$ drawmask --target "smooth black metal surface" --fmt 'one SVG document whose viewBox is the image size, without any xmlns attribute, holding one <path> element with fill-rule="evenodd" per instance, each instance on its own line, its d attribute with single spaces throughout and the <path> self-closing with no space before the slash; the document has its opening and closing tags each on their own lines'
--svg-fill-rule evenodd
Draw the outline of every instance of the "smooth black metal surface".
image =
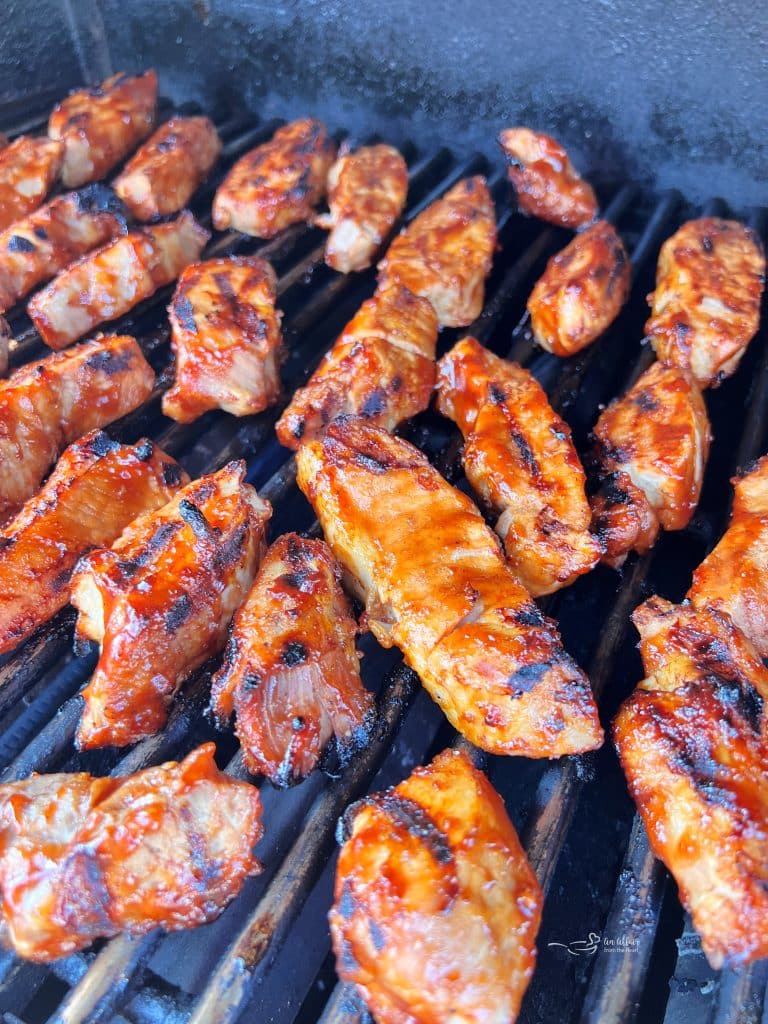
<svg viewBox="0 0 768 1024">
<path fill-rule="evenodd" d="M 332 834 L 336 817 L 358 793 L 392 784 L 456 738 L 434 705 L 419 691 L 396 651 L 383 652 L 369 636 L 363 642 L 365 684 L 377 692 L 382 725 L 371 746 L 337 777 L 315 776 L 289 793 L 261 786 L 267 832 L 258 852 L 266 868 L 216 922 L 194 932 L 113 940 L 45 968 L 0 955 L 0 1012 L 26 1024 L 113 1021 L 231 1024 L 241 1018 L 300 1024 L 359 1024 L 365 1016 L 355 994 L 333 985 L 326 920 L 334 867 Z M 599 754 L 546 763 L 489 757 L 486 768 L 507 805 L 547 895 L 537 969 L 522 1011 L 521 1020 L 648 1021 L 683 1024 L 693 1006 L 697 1020 L 758 1023 L 765 1002 L 765 966 L 719 975 L 704 966 L 698 941 L 687 932 L 666 874 L 651 856 L 609 743 Z M 481 318 L 466 331 L 443 331 L 440 354 L 465 333 L 473 333 L 494 351 L 529 365 L 569 424 L 582 451 L 601 406 L 629 385 L 651 358 L 641 339 L 659 245 L 694 209 L 676 191 L 653 195 L 629 184 L 602 191 L 605 213 L 623 235 L 633 259 L 633 294 L 616 323 L 590 350 L 562 361 L 534 348 L 524 314 L 526 297 L 546 261 L 569 236 L 516 214 L 507 194 L 499 165 L 478 154 L 459 161 L 449 150 L 408 150 L 411 185 L 406 222 L 464 175 L 487 172 L 497 204 L 500 243 Z M 559 620 L 565 644 L 588 670 L 606 723 L 641 675 L 628 614 L 652 588 L 676 599 L 683 593 L 693 568 L 723 529 L 729 505 L 727 479 L 737 466 L 765 449 L 768 430 L 768 340 L 763 327 L 734 378 L 707 396 L 715 437 L 699 514 L 683 534 L 664 536 L 646 558 L 630 560 L 622 577 L 601 568 L 541 605 Z M 186 683 L 163 732 L 122 753 L 113 749 L 76 755 L 72 742 L 82 703 L 76 693 L 93 667 L 94 655 L 76 658 L 68 653 L 73 616 L 67 611 L 0 663 L 0 776 L 3 782 L 38 771 L 73 770 L 123 774 L 185 753 L 201 741 L 214 738 L 230 772 L 242 778 L 243 767 L 232 732 L 219 733 L 205 716 L 211 665 Z M 351 315 L 376 286 L 374 271 L 342 278 L 324 267 L 322 232 L 298 225 L 267 244 L 231 232 L 213 237 L 206 253 L 258 252 L 276 266 L 288 357 L 284 367 L 286 399 L 308 376 Z M 295 486 L 295 460 L 278 443 L 273 432 L 279 408 L 242 420 L 211 412 L 191 426 L 172 424 L 161 415 L 158 392 L 145 406 L 110 429 L 124 440 L 151 435 L 195 475 L 218 468 L 231 458 L 246 458 L 249 478 L 274 505 L 273 537 L 287 529 L 317 529 L 311 510 Z M 403 430 L 451 480 L 463 485 L 455 427 L 427 411 Z M 171 362 L 164 311 L 170 290 L 165 290 L 116 323 L 118 328 L 135 334 L 159 372 Z M 214 186 L 231 162 L 275 127 L 227 115 L 225 160 L 191 205 L 201 220 L 206 220 Z M 569 965 L 551 945 L 585 937 L 591 931 L 600 936 L 593 958 Z M 19 310 L 11 318 L 23 337 L 12 356 L 16 364 L 41 355 L 41 346 Z M 650 978 L 653 985 L 662 994 L 649 1002 Z"/>
</svg>

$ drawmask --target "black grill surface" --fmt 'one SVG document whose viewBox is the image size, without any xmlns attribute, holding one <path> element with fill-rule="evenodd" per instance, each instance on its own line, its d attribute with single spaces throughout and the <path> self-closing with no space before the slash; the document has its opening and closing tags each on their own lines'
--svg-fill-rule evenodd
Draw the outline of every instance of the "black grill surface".
<svg viewBox="0 0 768 1024">
<path fill-rule="evenodd" d="M 266 834 L 257 851 L 266 868 L 216 922 L 194 931 L 132 939 L 122 936 L 46 967 L 23 963 L 9 953 L 0 954 L 0 1012 L 7 1023 L 129 1021 L 138 1024 L 222 1024 L 240 1019 L 303 1024 L 351 1024 L 366 1017 L 354 993 L 336 983 L 326 920 L 332 892 L 336 819 L 363 792 L 393 784 L 457 738 L 395 651 L 384 651 L 367 635 L 362 640 L 365 684 L 378 694 L 380 723 L 370 747 L 342 772 L 319 772 L 295 789 L 280 793 L 261 783 Z M 490 757 L 483 763 L 503 797 L 546 894 L 537 968 L 520 1016 L 526 1024 L 555 1021 L 765 1024 L 768 963 L 717 974 L 708 967 L 670 879 L 652 856 L 609 742 L 597 753 L 550 763 Z M 765 236 L 766 210 L 732 210 L 720 199 L 692 208 L 679 193 L 647 194 L 630 183 L 597 183 L 603 208 L 625 239 L 633 261 L 633 294 L 617 321 L 598 343 L 577 357 L 562 361 L 533 347 L 524 312 L 527 294 L 549 258 L 570 236 L 516 214 L 498 161 L 407 146 L 411 183 L 406 222 L 465 174 L 487 173 L 497 206 L 500 241 L 483 313 L 467 331 L 443 331 L 439 355 L 466 333 L 532 369 L 571 428 L 582 453 L 600 409 L 633 381 L 652 359 L 641 339 L 659 246 L 686 218 L 704 213 L 740 215 Z M 651 591 L 679 600 L 687 589 L 691 573 L 727 524 L 731 474 L 765 450 L 768 439 L 768 350 L 764 324 L 733 378 L 706 396 L 715 437 L 699 510 L 687 531 L 663 536 L 647 556 L 630 560 L 621 576 L 602 567 L 541 604 L 559 622 L 565 645 L 589 673 L 605 725 L 642 675 L 628 614 Z M 210 666 L 186 683 L 163 732 L 129 749 L 76 753 L 72 741 L 81 703 L 78 693 L 96 662 L 93 652 L 77 658 L 71 651 L 72 613 L 68 609 L 0 663 L 0 768 L 3 782 L 57 769 L 123 774 L 184 754 L 207 738 L 217 741 L 220 765 L 238 778 L 246 775 L 233 733 L 218 733 L 205 715 Z M 298 225 L 266 244 L 235 233 L 215 234 L 204 255 L 259 252 L 276 267 L 288 357 L 283 374 L 287 398 L 309 375 L 351 315 L 375 287 L 374 272 L 342 278 L 324 267 L 322 232 Z M 271 537 L 288 530 L 319 530 L 308 505 L 295 486 L 295 461 L 278 443 L 273 430 L 279 408 L 242 420 L 211 412 L 190 426 L 173 425 L 160 414 L 160 389 L 143 407 L 109 429 L 122 440 L 151 436 L 194 476 L 217 469 L 233 458 L 247 459 L 249 479 L 274 506 Z M 429 411 L 410 423 L 404 431 L 451 481 L 462 487 L 460 440 L 454 426 Z M 161 377 L 171 361 L 165 310 L 171 289 L 165 289 L 114 325 L 136 336 Z M 270 135 L 278 123 L 233 118 L 218 125 L 226 146 L 216 177 L 197 194 L 191 208 L 207 227 L 214 187 L 237 156 Z M 21 308 L 10 317 L 18 341 L 11 356 L 14 367 L 47 352 Z"/>
</svg>

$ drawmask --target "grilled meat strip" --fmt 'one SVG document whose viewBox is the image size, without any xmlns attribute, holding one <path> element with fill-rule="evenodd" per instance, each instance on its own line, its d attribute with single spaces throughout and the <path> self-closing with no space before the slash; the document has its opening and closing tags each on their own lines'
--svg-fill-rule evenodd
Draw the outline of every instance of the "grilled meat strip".
<svg viewBox="0 0 768 1024">
<path fill-rule="evenodd" d="M 766 569 L 768 554 L 768 456 L 764 456 L 744 475 L 734 480 L 734 499 L 731 522 L 719 543 L 693 574 L 693 582 L 687 596 L 696 608 L 713 610 L 727 616 L 750 640 L 761 657 L 768 660 L 768 576 Z"/>
<path fill-rule="evenodd" d="M 211 707 L 221 725 L 236 713 L 236 730 L 249 771 L 264 774 L 277 786 L 291 785 L 312 773 L 331 738 L 343 763 L 368 740 L 374 717 L 373 698 L 362 685 L 355 643 L 357 624 L 339 584 L 340 570 L 325 542 L 286 533 L 268 549 L 248 598 L 236 613 L 223 665 L 213 679 Z"/>
<path fill-rule="evenodd" d="M 366 623 L 383 646 L 397 645 L 454 726 L 474 744 L 493 753 L 548 757 L 594 749 L 603 741 L 589 682 L 565 652 L 553 623 L 543 617 L 503 557 L 499 541 L 470 500 L 444 480 L 420 451 L 405 441 L 357 420 L 341 420 L 331 425 L 323 438 L 300 446 L 297 456 L 299 486 L 312 503 L 332 550 L 345 569 L 349 584 L 366 605 Z"/>
<path fill-rule="evenodd" d="M 160 127 L 129 161 L 113 184 L 115 190 L 137 220 L 148 221 L 179 212 L 184 208 L 215 165 L 221 152 L 221 142 L 213 122 L 206 116 L 172 118 Z"/>
<path fill-rule="evenodd" d="M 435 379 L 434 359 L 439 324 L 430 302 L 413 294 L 405 287 L 391 286 L 366 301 L 325 356 L 306 386 L 297 390 L 276 426 L 278 437 L 285 447 L 296 449 L 299 444 L 319 436 L 330 422 L 343 415 L 358 416 L 371 423 L 391 430 L 429 406 Z"/>
<path fill-rule="evenodd" d="M 330 925 L 338 972 L 343 981 L 354 983 L 378 1024 L 438 1024 L 449 1021 L 470 1024 L 514 1024 L 537 957 L 535 943 L 542 910 L 542 894 L 499 795 L 463 752 L 446 751 L 396 787 L 353 804 L 344 817 L 345 840 L 339 856 Z"/>
<path fill-rule="evenodd" d="M 563 147 L 550 136 L 520 126 L 501 131 L 498 141 L 506 159 L 508 176 L 515 190 L 519 207 L 522 212 L 562 227 L 576 229 L 594 220 L 598 212 L 598 205 L 593 189 L 577 172 Z"/>
<path fill-rule="evenodd" d="M 344 151 L 328 173 L 328 203 L 330 212 L 315 218 L 316 225 L 330 230 L 325 252 L 325 261 L 332 268 L 344 274 L 369 268 L 393 228 L 405 205 L 408 188 L 408 168 L 403 156 L 392 146 L 380 144 L 361 148 L 352 153 Z"/>
<path fill-rule="evenodd" d="M 288 124 L 277 130 L 271 140 L 250 151 L 235 163 L 216 193 L 212 210 L 214 228 L 221 230 L 231 229 L 261 238 L 271 238 L 288 226 L 298 222 L 311 222 L 315 207 L 325 195 L 327 177 L 335 157 L 336 147 L 322 122 L 311 119 L 301 119 Z"/>
<path fill-rule="evenodd" d="M 682 902 L 690 912 L 706 954 L 714 968 L 768 957 L 768 670 L 753 645 L 724 613 L 688 605 L 676 606 L 654 596 L 636 611 L 633 618 L 639 631 L 646 678 L 624 704 L 615 721 L 614 735 L 630 790 L 645 823 L 651 847 L 676 878 Z"/>
<path fill-rule="evenodd" d="M 4 521 L 37 491 L 46 474 L 65 447 L 91 430 L 105 426 L 140 406 L 152 392 L 155 376 L 136 341 L 131 336 L 110 336 L 84 343 L 65 353 L 57 353 L 22 367 L 0 384 L 0 521 Z"/>
<path fill-rule="evenodd" d="M 79 259 L 31 299 L 28 305 L 28 313 L 46 344 L 55 349 L 64 348 L 100 324 L 120 317 L 160 288 L 171 283 L 187 265 L 198 259 L 210 235 L 187 210 L 174 221 L 136 230 Z"/>
<path fill-rule="evenodd" d="M 81 558 L 72 580 L 72 602 L 79 611 L 76 638 L 97 641 L 101 646 L 99 662 L 83 695 L 85 705 L 76 740 L 80 750 L 109 745 L 124 746 L 156 732 L 166 723 L 170 703 L 185 678 L 223 647 L 230 620 L 251 586 L 262 551 L 264 531 L 272 510 L 244 480 L 245 463 L 233 461 L 221 470 L 192 482 L 175 494 L 167 504 L 132 521 L 114 543 Z"/>
<path fill-rule="evenodd" d="M 21 136 L 0 152 L 0 231 L 37 209 L 44 200 L 57 180 L 62 166 L 64 151 L 62 143 L 50 139 Z"/>
<path fill-rule="evenodd" d="M 159 927 L 169 931 L 198 926 L 216 918 L 241 889 L 246 879 L 262 870 L 252 851 L 263 834 L 260 797 L 255 787 L 229 777 L 215 767 L 215 745 L 207 743 L 192 751 L 181 763 L 171 761 L 127 777 L 96 778 L 85 773 L 38 775 L 0 786 L 0 892 L 2 896 L 2 941 L 20 956 L 45 963 L 89 946 L 96 938 L 113 936 L 123 931 L 138 936 Z"/>
<path fill-rule="evenodd" d="M 157 95 L 157 75 L 151 70 L 135 77 L 120 72 L 98 86 L 75 91 L 55 107 L 49 118 L 48 133 L 51 139 L 63 141 L 65 150 L 62 178 L 66 187 L 73 188 L 103 177 L 149 135 L 154 126 Z"/>
<path fill-rule="evenodd" d="M 761 242 L 754 231 L 738 222 L 713 218 L 703 218 L 685 223 L 662 247 L 659 257 L 655 290 L 647 299 L 652 306 L 651 315 L 645 326 L 646 333 L 660 361 L 689 370 L 702 388 L 717 385 L 734 373 L 747 346 L 757 331 L 765 276 L 765 256 Z"/>
<path fill-rule="evenodd" d="M 119 444 L 100 431 L 94 431 L 66 449 L 44 486 L 0 531 L 0 654 L 12 649 L 68 603 L 70 577 L 79 557 L 92 548 L 112 542 L 137 515 L 165 504 L 186 476 L 173 460 L 145 438 L 134 445 Z"/>
<path fill-rule="evenodd" d="M 534 287 L 527 304 L 534 338 L 541 347 L 557 356 L 568 357 L 586 348 L 602 335 L 616 318 L 629 295 L 631 280 L 630 262 L 619 234 L 609 222 L 600 220 L 579 234 L 560 252 L 550 259 L 544 273 Z"/>
<path fill-rule="evenodd" d="M 495 527 L 504 542 L 508 560 L 526 589 L 535 597 L 554 592 L 593 568 L 601 558 L 602 547 L 590 532 L 590 508 L 585 492 L 585 474 L 571 439 L 570 427 L 551 409 L 546 394 L 533 376 L 519 365 L 500 359 L 469 336 L 461 341 L 438 363 L 437 410 L 457 423 L 465 437 L 464 466 L 469 483 L 499 517 Z"/>
<path fill-rule="evenodd" d="M 121 202 L 110 189 L 102 185 L 92 185 L 80 191 L 59 196 L 35 212 L 17 222 L 0 234 L 0 312 L 5 312 L 37 286 L 51 279 L 74 260 L 127 230 Z"/>
<path fill-rule="evenodd" d="M 172 345 L 176 358 L 175 384 L 163 397 L 163 412 L 179 422 L 191 422 L 210 409 L 220 408 L 236 416 L 255 414 L 275 403 L 280 395 L 281 313 L 274 308 L 277 296 L 275 274 L 270 264 L 256 256 L 238 257 L 233 256 L 192 264 L 181 274 L 169 310 L 172 333 Z"/>
<path fill-rule="evenodd" d="M 383 289 L 393 284 L 403 285 L 432 303 L 441 325 L 455 327 L 468 325 L 481 314 L 484 297 L 484 282 L 490 271 L 497 237 L 494 206 L 484 178 L 478 176 L 461 181 L 421 213 L 393 241 L 379 267 L 379 286 Z"/>
<path fill-rule="evenodd" d="M 595 449 L 600 487 L 592 499 L 593 529 L 606 546 L 605 562 L 618 568 L 631 550 L 642 554 L 654 544 L 660 526 L 667 530 L 679 530 L 687 526 L 698 504 L 711 437 L 706 408 L 697 385 L 685 370 L 655 362 L 624 396 L 611 404 L 601 415 L 594 430 Z"/>
</svg>

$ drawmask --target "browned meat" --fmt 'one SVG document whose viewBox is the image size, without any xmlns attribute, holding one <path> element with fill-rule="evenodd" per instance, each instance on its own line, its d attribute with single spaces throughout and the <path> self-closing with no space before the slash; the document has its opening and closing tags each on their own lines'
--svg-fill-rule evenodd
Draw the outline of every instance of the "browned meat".
<svg viewBox="0 0 768 1024">
<path fill-rule="evenodd" d="M 0 152 L 0 231 L 3 231 L 16 221 L 37 209 L 44 200 L 57 180 L 62 166 L 64 151 L 61 143 L 50 139 L 21 136 Z"/>
<path fill-rule="evenodd" d="M 118 444 L 97 430 L 67 448 L 42 489 L 0 531 L 0 653 L 10 650 L 68 603 L 70 577 L 79 556 L 97 546 L 111 543 L 137 515 L 163 505 L 185 480 L 185 474 L 173 460 L 145 438 L 133 446 Z"/>
<path fill-rule="evenodd" d="M 756 233 L 739 222 L 710 218 L 703 218 L 685 223 L 662 247 L 659 258 L 655 291 L 647 298 L 653 309 L 644 330 L 662 362 L 688 369 L 702 388 L 716 385 L 734 373 L 745 350 L 758 328 L 761 300 L 765 278 L 765 257 L 762 245 Z"/>
<path fill-rule="evenodd" d="M 100 324 L 124 315 L 138 303 L 175 279 L 187 265 L 198 259 L 210 235 L 186 210 L 174 221 L 136 230 L 83 257 L 66 269 L 52 282 L 33 297 L 28 306 L 29 315 L 46 344 L 55 349 L 64 348 Z"/>
<path fill-rule="evenodd" d="M 0 464 L 4 468 L 0 480 L 0 522 L 4 521 L 35 493 L 53 464 L 66 446 L 91 430 L 105 426 L 141 405 L 152 392 L 155 376 L 136 341 L 130 336 L 110 336 L 82 344 L 65 353 L 58 353 L 20 368 L 7 380 L 0 383 Z"/>
<path fill-rule="evenodd" d="M 328 203 L 330 212 L 316 218 L 316 225 L 330 229 L 324 260 L 330 267 L 345 274 L 370 267 L 393 228 L 405 205 L 408 187 L 408 170 L 404 158 L 394 147 L 382 144 L 360 148 L 353 153 L 344 151 L 328 174 Z"/>
<path fill-rule="evenodd" d="M 38 285 L 51 279 L 75 259 L 113 238 L 127 232 L 122 205 L 111 190 L 101 185 L 94 185 L 80 191 L 59 196 L 32 214 L 14 224 L 0 235 L 0 312 L 6 311 Z"/>
<path fill-rule="evenodd" d="M 660 526 L 667 530 L 679 530 L 687 526 L 698 504 L 710 442 L 710 430 L 705 404 L 696 384 L 685 370 L 654 363 L 624 396 L 611 404 L 600 416 L 594 434 L 601 486 L 592 500 L 594 530 L 606 546 L 605 562 L 617 567 L 623 563 L 629 551 L 645 552 L 654 544 Z"/>
<path fill-rule="evenodd" d="M 640 633 L 646 678 L 620 710 L 613 731 L 632 794 L 645 823 L 652 848 L 672 872 L 711 965 L 740 964 L 768 956 L 768 718 L 765 709 L 768 698 L 768 670 L 750 642 L 722 612 L 674 605 L 655 596 L 635 611 L 634 620 Z"/>
<path fill-rule="evenodd" d="M 586 348 L 599 338 L 617 317 L 629 294 L 631 279 L 630 263 L 620 236 L 609 222 L 600 220 L 575 237 L 563 250 L 551 258 L 544 273 L 535 286 L 527 303 L 534 338 L 541 347 L 558 356 L 567 357 Z"/>
<path fill-rule="evenodd" d="M 78 610 L 77 637 L 100 642 L 101 652 L 96 668 L 83 694 L 85 705 L 76 741 L 81 750 L 108 745 L 123 746 L 156 732 L 164 726 L 172 699 L 185 678 L 223 647 L 230 620 L 251 586 L 262 550 L 264 531 L 272 510 L 244 480 L 245 463 L 234 461 L 221 470 L 192 482 L 174 495 L 168 503 L 137 518 L 126 527 L 112 546 L 95 551 L 81 559 L 72 580 L 72 602 Z"/>
<path fill-rule="evenodd" d="M 301 443 L 320 435 L 330 422 L 343 415 L 358 416 L 389 431 L 429 406 L 435 379 L 434 359 L 438 328 L 437 318 L 430 303 L 398 285 L 379 291 L 364 303 L 324 358 L 306 386 L 298 389 L 276 426 L 278 437 L 284 446 L 294 449 Z"/>
<path fill-rule="evenodd" d="M 450 486 L 414 446 L 358 419 L 336 420 L 322 438 L 302 445 L 297 454 L 299 485 L 312 504 L 332 550 L 346 571 L 349 584 L 366 605 L 366 623 L 383 646 L 397 645 L 453 725 L 474 744 L 495 753 L 548 758 L 596 748 L 603 738 L 588 680 L 565 652 L 553 623 L 543 617 L 504 559 L 498 539 L 467 496 Z"/>
<path fill-rule="evenodd" d="M 692 586 L 687 595 L 695 607 L 725 614 L 748 637 L 762 658 L 768 659 L 768 521 L 768 456 L 763 456 L 748 473 L 734 480 L 734 499 L 731 522 L 722 539 L 694 573 Z"/>
<path fill-rule="evenodd" d="M 137 220 L 147 221 L 176 213 L 184 208 L 215 165 L 221 152 L 221 143 L 214 124 L 206 116 L 173 118 L 161 126 L 130 160 L 113 184 L 115 190 Z"/>
<path fill-rule="evenodd" d="M 48 133 L 51 139 L 62 140 L 65 150 L 62 178 L 66 187 L 73 188 L 103 177 L 150 133 L 154 127 L 157 96 L 157 77 L 155 71 L 151 69 L 141 75 L 116 74 L 98 86 L 75 91 L 55 107 L 49 119 Z"/>
<path fill-rule="evenodd" d="M 190 265 L 180 277 L 169 310 L 176 364 L 175 385 L 163 396 L 163 412 L 179 422 L 191 422 L 210 409 L 218 408 L 237 416 L 255 414 L 275 403 L 280 395 L 281 313 L 274 308 L 277 297 L 275 274 L 270 264 L 256 256 L 220 258 Z"/>
<path fill-rule="evenodd" d="M 355 985 L 379 1024 L 514 1024 L 536 960 L 535 942 L 542 910 L 542 894 L 499 795 L 463 753 L 447 751 L 394 788 L 354 804 L 343 818 L 347 836 L 339 856 L 330 925 L 340 978 Z"/>
<path fill-rule="evenodd" d="M 222 725 L 236 713 L 236 730 L 249 771 L 266 774 L 275 785 L 284 786 L 302 780 L 314 769 L 332 738 L 343 763 L 366 741 L 373 724 L 373 698 L 362 685 L 355 643 L 357 624 L 338 582 L 340 571 L 325 543 L 286 533 L 268 550 L 247 600 L 236 613 L 222 668 L 213 679 L 211 707 Z"/>
<path fill-rule="evenodd" d="M 563 227 L 578 228 L 594 220 L 598 212 L 598 204 L 592 187 L 583 180 L 573 166 L 564 148 L 551 136 L 520 127 L 502 130 L 498 140 L 507 162 L 508 176 L 517 194 L 518 206 L 522 212 Z"/>
<path fill-rule="evenodd" d="M 335 156 L 336 147 L 322 122 L 311 119 L 301 119 L 288 124 L 277 130 L 272 139 L 247 153 L 233 166 L 216 193 L 212 210 L 214 228 L 221 230 L 231 229 L 262 238 L 270 238 L 295 222 L 311 222 L 314 210 L 325 194 L 327 177 Z"/>
<path fill-rule="evenodd" d="M 490 271 L 497 237 L 494 206 L 484 178 L 478 176 L 461 181 L 416 217 L 411 224 L 398 235 L 379 264 L 379 285 L 382 290 L 394 284 L 402 285 L 431 302 L 442 326 L 466 326 L 480 315 L 483 304 L 485 279 Z"/>
<path fill-rule="evenodd" d="M 247 783 L 234 780 L 216 768 L 213 744 L 206 744 L 191 752 L 181 763 L 169 762 L 123 778 L 95 778 L 85 773 L 37 775 L 0 787 L 0 886 L 3 942 L 21 956 L 39 962 L 51 961 L 123 931 L 137 936 L 158 927 L 170 931 L 197 926 L 216 918 L 241 889 L 246 879 L 262 870 L 252 851 L 263 834 L 259 792 Z"/>
<path fill-rule="evenodd" d="M 464 465 L 469 483 L 499 517 L 495 529 L 503 539 L 510 564 L 525 587 L 534 597 L 554 592 L 594 567 L 602 555 L 601 545 L 589 531 L 591 514 L 585 491 L 585 474 L 571 439 L 570 429 L 550 406 L 545 392 L 528 371 L 485 350 L 473 337 L 462 339 L 439 363 L 437 409 L 457 423 L 465 436 Z"/>
</svg>

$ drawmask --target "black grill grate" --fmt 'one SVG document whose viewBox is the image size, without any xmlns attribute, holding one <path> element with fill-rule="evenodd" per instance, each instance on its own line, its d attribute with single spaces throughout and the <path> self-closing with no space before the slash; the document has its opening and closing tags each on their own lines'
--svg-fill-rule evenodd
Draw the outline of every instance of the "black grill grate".
<svg viewBox="0 0 768 1024">
<path fill-rule="evenodd" d="M 365 683 L 378 692 L 381 724 L 370 747 L 338 777 L 318 774 L 288 793 L 261 786 L 267 834 L 259 851 L 266 870 L 215 923 L 188 933 L 116 939 L 47 967 L 24 964 L 10 954 L 0 954 L 0 1012 L 9 1023 L 114 1021 L 228 1024 L 241 1016 L 277 1022 L 351 1024 L 366 1017 L 353 992 L 335 984 L 325 916 L 331 898 L 335 821 L 348 803 L 366 790 L 393 784 L 456 737 L 393 650 L 386 653 L 369 636 L 363 639 Z M 716 975 L 706 965 L 665 873 L 650 855 L 644 830 L 633 813 L 613 751 L 609 744 L 596 754 L 549 764 L 490 757 L 487 770 L 504 797 L 547 895 L 537 970 L 520 1016 L 523 1021 L 660 1022 L 683 1024 L 689 1020 L 760 1024 L 767 1010 L 767 965 Z M 660 244 L 687 217 L 699 214 L 675 192 L 648 197 L 631 184 L 600 189 L 607 215 L 623 234 L 633 259 L 633 296 L 608 334 L 584 354 L 563 362 L 534 348 L 523 313 L 527 294 L 547 259 L 569 236 L 515 214 L 501 172 L 476 155 L 462 161 L 447 150 L 425 155 L 411 148 L 405 152 L 412 173 L 407 220 L 467 173 L 487 172 L 497 204 L 501 248 L 489 283 L 484 313 L 468 331 L 444 331 L 439 352 L 470 332 L 494 350 L 524 363 L 539 377 L 583 449 L 600 407 L 625 388 L 651 359 L 641 334 Z M 715 438 L 700 509 L 688 531 L 663 537 L 648 556 L 630 562 L 622 578 L 602 567 L 542 604 L 559 621 L 566 646 L 588 670 L 606 724 L 641 674 L 628 614 L 651 589 L 678 599 L 698 563 L 726 524 L 731 473 L 765 449 L 768 424 L 768 351 L 764 327 L 733 379 L 707 397 Z M 81 769 L 122 774 L 187 752 L 203 739 L 216 738 L 221 762 L 233 775 L 244 776 L 233 735 L 217 734 L 204 715 L 209 674 L 205 668 L 186 684 L 164 731 L 121 756 L 113 750 L 76 754 L 71 743 L 81 706 L 77 693 L 94 665 L 94 655 L 76 657 L 69 651 L 73 616 L 68 610 L 0 663 L 0 767 L 4 781 L 41 771 Z M 322 232 L 297 225 L 266 245 L 232 232 L 215 236 L 205 253 L 258 252 L 276 265 L 288 355 L 284 370 L 287 396 L 304 381 L 374 284 L 373 272 L 342 278 L 324 267 Z M 248 478 L 275 507 L 271 533 L 318 528 L 295 484 L 295 464 L 273 435 L 277 409 L 242 421 L 211 412 L 191 426 L 172 425 L 160 415 L 159 392 L 110 431 L 130 441 L 146 433 L 179 459 L 193 477 L 241 456 L 248 460 Z M 136 335 L 157 371 L 168 365 L 167 288 L 117 323 L 120 329 Z M 434 414 L 424 413 L 406 431 L 447 476 L 461 485 L 458 432 Z M 207 224 L 213 189 L 233 160 L 275 129 L 238 116 L 219 126 L 226 145 L 217 177 L 197 195 L 192 210 Z M 10 316 L 17 340 L 12 366 L 37 358 L 46 351 L 21 309 Z M 587 937 L 590 931 L 602 937 L 593 954 L 565 960 L 560 944 Z M 738 211 L 764 234 L 766 211 Z M 725 204 L 715 199 L 704 213 L 729 213 Z"/>
</svg>

